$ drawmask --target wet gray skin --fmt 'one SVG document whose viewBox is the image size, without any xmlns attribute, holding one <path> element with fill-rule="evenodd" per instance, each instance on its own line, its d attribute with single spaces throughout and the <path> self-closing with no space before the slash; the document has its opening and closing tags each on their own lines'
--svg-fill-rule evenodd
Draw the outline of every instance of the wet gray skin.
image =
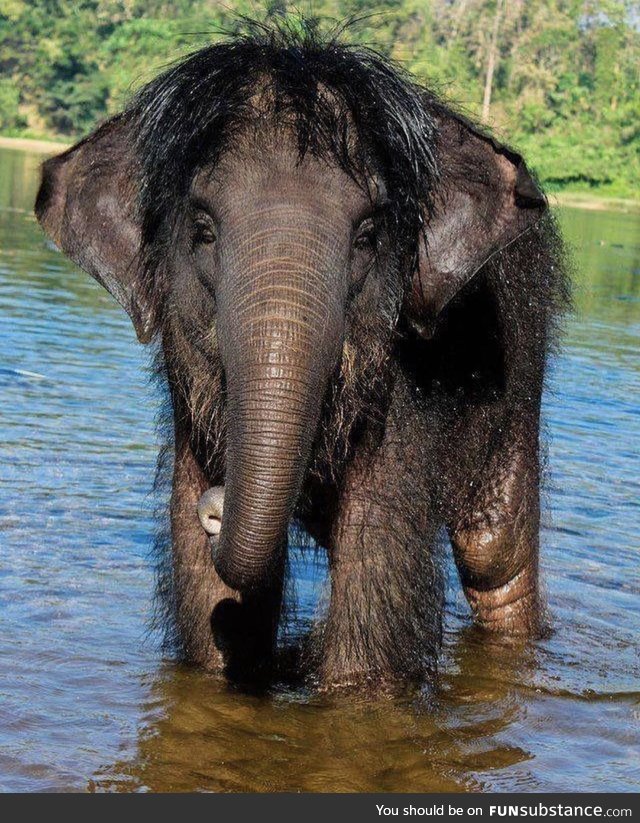
<svg viewBox="0 0 640 823">
<path fill-rule="evenodd" d="M 638 347 L 640 343 L 640 215 L 565 209 L 558 214 L 575 254 L 579 283 L 565 347 L 550 375 L 543 412 L 551 438 L 541 562 L 554 632 L 524 648 L 489 645 L 474 629 L 450 564 L 438 691 L 423 704 L 413 699 L 344 700 L 277 683 L 272 693 L 243 692 L 208 674 L 161 657 L 152 635 L 145 642 L 154 571 L 149 555 L 155 527 L 148 499 L 155 464 L 154 411 L 143 369 L 147 356 L 136 345 L 124 312 L 45 241 L 31 215 L 42 157 L 0 149 L 0 317 L 6 318 L 0 334 L 0 603 L 0 784 L 4 791 L 212 791 L 493 792 L 637 791 L 640 787 L 640 657 L 639 505 L 637 459 L 631 444 L 640 438 Z M 284 616 L 283 638 L 304 638 L 322 613 L 329 572 L 325 556 L 291 541 L 289 556 L 293 603 Z M 203 486 L 190 503 L 192 520 Z"/>
</svg>

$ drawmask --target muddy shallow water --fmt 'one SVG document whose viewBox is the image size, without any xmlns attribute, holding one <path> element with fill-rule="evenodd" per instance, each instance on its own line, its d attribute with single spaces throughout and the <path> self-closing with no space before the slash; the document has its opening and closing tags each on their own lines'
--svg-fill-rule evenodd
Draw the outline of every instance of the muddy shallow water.
<svg viewBox="0 0 640 823">
<path fill-rule="evenodd" d="M 544 411 L 550 434 L 548 500 L 542 563 L 554 631 L 549 638 L 520 648 L 489 644 L 474 631 L 454 573 L 450 573 L 440 683 L 435 694 L 371 701 L 322 697 L 284 688 L 267 696 L 240 694 L 211 677 L 163 659 L 149 624 L 154 573 L 149 555 L 154 529 L 150 491 L 156 455 L 153 390 L 147 385 L 145 351 L 136 344 L 128 319 L 106 294 L 44 241 L 30 210 L 37 183 L 37 155 L 0 150 L 0 790 L 426 791 L 449 790 L 640 790 L 640 489 L 637 454 L 640 431 L 640 216 L 563 210 L 561 218 L 577 256 L 577 313 L 569 324 L 565 348 L 552 373 Z M 294 557 L 299 621 L 310 621 L 323 587 L 323 564 Z"/>
</svg>

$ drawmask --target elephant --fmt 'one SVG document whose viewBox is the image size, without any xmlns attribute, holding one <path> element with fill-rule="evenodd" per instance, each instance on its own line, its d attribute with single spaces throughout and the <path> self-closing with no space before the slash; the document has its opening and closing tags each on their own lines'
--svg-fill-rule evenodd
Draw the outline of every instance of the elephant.
<svg viewBox="0 0 640 823">
<path fill-rule="evenodd" d="M 541 397 L 547 368 L 569 297 L 563 242 L 543 192 L 522 158 L 381 54 L 307 27 L 259 26 L 196 51 L 145 85 L 125 108 L 67 151 L 44 162 L 35 212 L 44 230 L 63 252 L 104 286 L 128 313 L 141 343 L 152 343 L 159 377 L 168 398 L 171 466 L 170 543 L 160 578 L 169 626 L 181 659 L 234 680 L 271 676 L 277 656 L 291 525 L 328 557 L 330 593 L 298 661 L 318 689 L 385 689 L 434 679 L 442 630 L 444 545 L 449 541 L 466 598 L 480 630 L 510 637 L 536 637 L 548 625 L 539 585 Z"/>
</svg>

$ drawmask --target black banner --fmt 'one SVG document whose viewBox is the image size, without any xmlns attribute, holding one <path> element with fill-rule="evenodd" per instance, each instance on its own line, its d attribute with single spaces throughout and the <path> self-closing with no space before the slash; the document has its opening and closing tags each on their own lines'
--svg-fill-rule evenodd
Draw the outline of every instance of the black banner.
<svg viewBox="0 0 640 823">
<path fill-rule="evenodd" d="M 453 820 L 468 821 L 476 819 L 487 821 L 513 820 L 606 819 L 640 820 L 640 794 L 578 794 L 511 794 L 200 794 L 196 795 L 166 794 L 126 795 L 103 795 L 103 800 L 90 795 L 5 795 L 0 797 L 0 814 L 64 814 L 67 821 L 74 813 L 82 816 L 91 815 L 91 823 L 95 823 L 103 815 L 157 815 L 164 821 L 180 814 L 183 823 L 185 814 L 204 814 L 229 815 L 225 820 L 236 821 L 262 820 L 264 816 L 282 823 L 289 820 L 304 823 L 336 823 L 345 819 L 370 823 L 398 820 L 413 821 Z"/>
</svg>

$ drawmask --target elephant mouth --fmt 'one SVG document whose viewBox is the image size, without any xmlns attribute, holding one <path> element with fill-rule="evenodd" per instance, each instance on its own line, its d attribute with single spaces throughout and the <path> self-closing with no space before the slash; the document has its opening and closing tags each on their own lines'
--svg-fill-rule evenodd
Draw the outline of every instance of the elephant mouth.
<svg viewBox="0 0 640 823">
<path fill-rule="evenodd" d="M 197 513 L 202 527 L 210 539 L 213 550 L 217 545 L 222 527 L 222 520 L 224 508 L 224 486 L 216 486 L 208 489 L 202 494 L 197 505 Z"/>
<path fill-rule="evenodd" d="M 233 588 L 238 588 L 227 581 L 224 569 L 224 559 L 221 555 L 220 537 L 222 532 L 225 496 L 225 486 L 215 486 L 209 488 L 201 495 L 196 508 L 199 521 L 202 528 L 208 537 L 211 555 L 216 570 L 225 582 Z"/>
</svg>

